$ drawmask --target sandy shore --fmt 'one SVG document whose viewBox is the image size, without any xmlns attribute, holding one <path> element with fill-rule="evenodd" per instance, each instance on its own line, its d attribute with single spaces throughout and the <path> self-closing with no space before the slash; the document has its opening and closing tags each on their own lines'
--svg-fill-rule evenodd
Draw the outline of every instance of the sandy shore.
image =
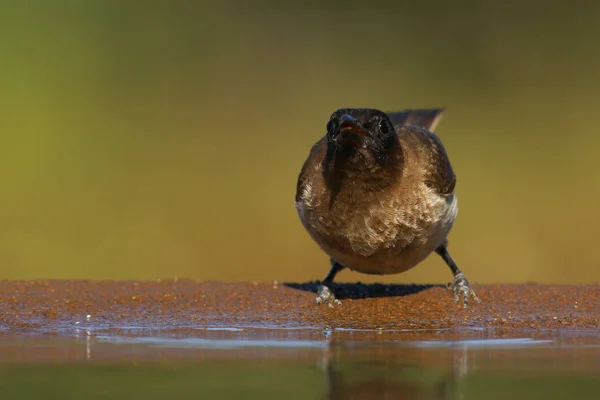
<svg viewBox="0 0 600 400">
<path fill-rule="evenodd" d="M 427 329 L 477 327 L 530 328 L 537 329 L 560 328 L 565 329 L 600 328 L 600 285 L 550 285 L 534 284 L 512 285 L 477 285 L 473 287 L 483 303 L 472 303 L 467 310 L 453 302 L 451 292 L 441 286 L 429 285 L 409 285 L 343 284 L 338 286 L 336 292 L 344 305 L 333 308 L 315 304 L 316 283 L 201 282 L 180 279 L 155 281 L 0 281 L 0 330 L 19 330 L 57 332 L 85 326 L 114 329 L 135 327 L 145 329 L 166 329 L 213 326 L 217 327 L 334 328 L 377 329 Z"/>
</svg>

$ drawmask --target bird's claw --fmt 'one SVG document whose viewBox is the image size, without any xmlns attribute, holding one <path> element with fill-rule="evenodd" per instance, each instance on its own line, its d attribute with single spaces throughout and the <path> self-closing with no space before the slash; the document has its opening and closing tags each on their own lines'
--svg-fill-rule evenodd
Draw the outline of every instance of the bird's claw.
<svg viewBox="0 0 600 400">
<path fill-rule="evenodd" d="M 336 299 L 331 289 L 324 285 L 321 285 L 317 292 L 316 303 L 319 304 L 323 303 L 327 305 L 332 308 L 336 305 L 342 306 L 342 303 L 337 299 Z"/>
<path fill-rule="evenodd" d="M 454 281 L 448 287 L 453 291 L 454 295 L 454 301 L 458 303 L 462 295 L 463 298 L 463 308 L 467 308 L 469 301 L 469 297 L 472 297 L 476 302 L 481 303 L 481 301 L 474 292 L 465 276 L 461 271 L 455 275 Z"/>
</svg>

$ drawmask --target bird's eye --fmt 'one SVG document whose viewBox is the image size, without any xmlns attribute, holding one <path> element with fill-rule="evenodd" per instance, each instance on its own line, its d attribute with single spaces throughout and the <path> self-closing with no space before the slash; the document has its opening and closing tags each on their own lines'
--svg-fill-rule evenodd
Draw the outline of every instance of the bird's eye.
<svg viewBox="0 0 600 400">
<path fill-rule="evenodd" d="M 379 123 L 379 129 L 382 134 L 388 134 L 390 131 L 390 126 L 387 120 L 385 119 L 381 119 Z"/>
<path fill-rule="evenodd" d="M 332 118 L 329 121 L 327 124 L 327 133 L 331 134 L 335 134 L 338 128 L 338 124 L 337 120 Z"/>
</svg>

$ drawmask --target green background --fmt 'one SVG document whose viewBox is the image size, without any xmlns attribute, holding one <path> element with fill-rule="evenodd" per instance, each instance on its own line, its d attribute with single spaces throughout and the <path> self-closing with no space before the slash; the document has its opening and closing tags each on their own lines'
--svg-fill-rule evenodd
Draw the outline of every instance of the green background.
<svg viewBox="0 0 600 400">
<path fill-rule="evenodd" d="M 284 362 L 247 361 L 241 360 L 236 362 L 202 362 L 182 364 L 102 365 L 76 363 L 57 366 L 40 364 L 0 366 L 3 399 L 43 398 L 48 399 L 160 399 L 169 398 L 196 399 L 200 397 L 222 399 L 257 398 L 328 399 L 346 398 L 354 392 L 356 399 L 391 398 L 427 399 L 481 398 L 492 399 L 543 399 L 592 398 L 598 389 L 598 381 L 594 373 L 548 372 L 540 374 L 531 372 L 518 374 L 502 371 L 474 371 L 465 376 L 455 376 L 440 369 L 390 367 L 377 369 L 364 365 L 347 367 L 339 376 L 339 381 L 328 384 L 328 376 L 314 365 L 296 365 Z"/>
<path fill-rule="evenodd" d="M 321 280 L 329 263 L 301 227 L 293 205 L 297 175 L 312 144 L 323 134 L 330 112 L 341 107 L 373 107 L 388 110 L 445 105 L 448 111 L 436 130 L 446 145 L 458 177 L 459 217 L 450 238 L 451 253 L 472 282 L 593 282 L 600 279 L 598 196 L 600 192 L 600 164 L 597 160 L 600 80 L 600 3 L 497 1 L 367 3 L 363 2 L 45 1 L 15 1 L 0 2 L 0 278 L 141 278 L 182 277 L 227 280 Z M 342 272 L 340 281 L 437 282 L 450 280 L 450 273 L 438 257 L 431 257 L 419 267 L 401 275 L 385 277 Z"/>
</svg>

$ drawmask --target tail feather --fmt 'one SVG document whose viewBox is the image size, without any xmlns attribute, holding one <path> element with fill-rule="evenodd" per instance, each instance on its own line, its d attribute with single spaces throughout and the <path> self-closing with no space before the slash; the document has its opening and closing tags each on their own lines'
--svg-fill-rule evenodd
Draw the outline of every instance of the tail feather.
<svg viewBox="0 0 600 400">
<path fill-rule="evenodd" d="M 401 125 L 416 125 L 433 132 L 444 112 L 444 108 L 436 108 L 432 109 L 409 109 L 397 112 L 391 112 L 387 113 L 391 121 L 394 126 Z"/>
</svg>

